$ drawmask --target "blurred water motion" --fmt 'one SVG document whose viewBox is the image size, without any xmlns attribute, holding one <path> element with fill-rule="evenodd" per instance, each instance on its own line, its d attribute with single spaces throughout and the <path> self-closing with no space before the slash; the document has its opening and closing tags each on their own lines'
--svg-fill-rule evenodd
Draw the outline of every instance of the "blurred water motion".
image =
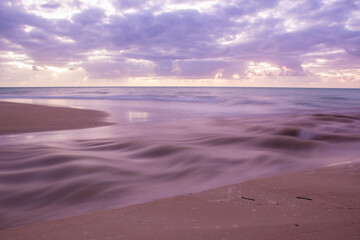
<svg viewBox="0 0 360 240">
<path fill-rule="evenodd" d="M 251 89 L 252 95 L 242 89 L 205 89 L 199 88 L 151 89 L 77 89 L 47 89 L 63 94 L 50 93 L 45 89 L 33 89 L 26 93 L 20 91 L 17 99 L 46 104 L 52 104 L 46 100 L 58 97 L 63 105 L 106 110 L 112 114 L 111 120 L 116 121 L 117 125 L 91 129 L 0 136 L 0 227 L 5 228 L 104 209 L 118 207 L 184 193 L 199 191 L 209 188 L 275 174 L 323 166 L 345 161 L 354 161 L 360 157 L 360 125 L 359 96 L 356 91 L 295 90 Z M 93 99 L 78 99 L 76 94 L 82 90 Z M 102 99 L 99 95 L 116 95 L 117 99 Z M 126 91 L 126 100 L 122 99 L 117 91 Z M 7 92 L 6 96 L 15 99 L 16 94 Z"/>
</svg>

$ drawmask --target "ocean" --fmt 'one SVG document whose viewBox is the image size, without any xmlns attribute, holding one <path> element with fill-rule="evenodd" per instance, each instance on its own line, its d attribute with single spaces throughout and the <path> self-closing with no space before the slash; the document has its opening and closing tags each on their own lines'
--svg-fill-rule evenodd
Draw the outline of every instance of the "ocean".
<svg viewBox="0 0 360 240">
<path fill-rule="evenodd" d="M 360 89 L 311 89 L 277 88 L 129 87 L 92 87 L 60 88 L 0 88 L 0 100 L 8 101 L 100 110 L 110 113 L 108 120 L 115 125 L 86 129 L 4 135 L 0 136 L 0 229 L 65 217 L 106 209 L 115 208 L 181 194 L 186 194 L 225 185 L 262 177 L 360 160 Z"/>
</svg>

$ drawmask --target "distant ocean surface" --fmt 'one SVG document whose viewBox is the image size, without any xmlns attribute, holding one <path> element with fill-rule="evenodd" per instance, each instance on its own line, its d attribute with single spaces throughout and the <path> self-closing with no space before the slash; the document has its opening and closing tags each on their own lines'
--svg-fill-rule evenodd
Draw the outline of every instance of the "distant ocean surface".
<svg viewBox="0 0 360 240">
<path fill-rule="evenodd" d="M 287 113 L 297 111 L 309 111 L 318 110 L 322 111 L 347 109 L 359 107 L 360 101 L 360 89 L 310 89 L 288 88 L 210 88 L 200 87 L 196 88 L 188 87 L 92 87 L 65 88 L 46 87 L 42 88 L 0 88 L 0 99 L 26 99 L 36 102 L 51 104 L 68 105 L 73 103 L 69 100 L 96 101 L 104 101 L 108 100 L 108 104 L 112 105 L 132 102 L 141 105 L 144 101 L 147 106 L 158 107 L 159 105 L 168 106 L 176 111 L 174 108 L 180 107 L 185 110 L 194 110 L 204 109 L 208 116 L 224 116 L 224 114 L 231 116 L 235 116 L 247 114 Z M 194 114 L 204 114 L 203 111 L 195 111 Z"/>
<path fill-rule="evenodd" d="M 17 134 L 0 136 L 0 229 L 106 209 L 197 191 L 256 178 L 351 161 L 360 161 L 360 89 L 302 89 L 280 88 L 214 88 L 166 87 L 86 87 L 80 88 L 0 88 L 0 100 L 100 110 L 110 113 L 109 121 L 117 123 L 115 125 L 88 129 Z"/>
</svg>

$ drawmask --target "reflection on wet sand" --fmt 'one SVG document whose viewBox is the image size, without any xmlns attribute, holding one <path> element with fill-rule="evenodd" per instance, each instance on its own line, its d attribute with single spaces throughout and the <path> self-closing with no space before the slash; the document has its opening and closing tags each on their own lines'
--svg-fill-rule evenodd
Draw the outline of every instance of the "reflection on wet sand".
<svg viewBox="0 0 360 240">
<path fill-rule="evenodd" d="M 147 112 L 143 112 L 129 111 L 128 114 L 128 120 L 130 123 L 137 122 L 144 122 L 148 121 L 148 114 Z"/>
</svg>

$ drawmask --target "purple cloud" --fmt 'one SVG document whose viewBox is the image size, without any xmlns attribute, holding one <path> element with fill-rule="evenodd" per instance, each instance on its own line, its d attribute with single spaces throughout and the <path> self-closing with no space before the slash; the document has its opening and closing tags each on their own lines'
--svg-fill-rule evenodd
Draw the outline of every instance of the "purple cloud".
<svg viewBox="0 0 360 240">
<path fill-rule="evenodd" d="M 72 19 L 75 23 L 78 23 L 84 26 L 84 25 L 88 25 L 101 24 L 102 21 L 106 15 L 105 14 L 103 10 L 98 8 L 94 8 L 90 9 L 87 9 L 80 13 L 75 15 Z"/>
<path fill-rule="evenodd" d="M 140 0 L 133 1 L 117 0 L 113 5 L 120 14 L 112 14 L 99 7 L 88 7 L 75 14 L 69 19 L 50 19 L 37 15 L 24 7 L 20 3 L 12 4 L 8 1 L 0 2 L 0 50 L 13 52 L 26 55 L 39 66 L 52 65 L 66 67 L 70 62 L 79 61 L 91 78 L 117 78 L 146 76 L 150 75 L 185 78 L 212 78 L 221 71 L 223 77 L 231 78 L 233 74 L 245 75 L 247 62 L 266 62 L 284 70 L 279 71 L 278 76 L 301 76 L 313 74 L 303 67 L 304 63 L 315 62 L 320 58 L 326 60 L 330 67 L 336 61 L 341 63 L 342 69 L 353 68 L 360 59 L 360 33 L 359 20 L 354 11 L 359 9 L 359 4 L 354 1 L 348 0 L 333 2 L 304 0 L 289 6 L 280 0 L 262 1 L 228 1 L 215 4 L 207 10 L 170 8 L 166 12 L 161 4 Z M 105 51 L 109 53 L 106 60 L 92 59 L 90 54 L 97 51 Z M 42 8 L 60 9 L 61 4 L 50 2 L 41 5 Z M 191 2 L 183 0 L 162 2 L 162 4 L 186 4 Z M 335 50 L 343 52 L 333 59 L 327 53 Z M 191 3 L 201 5 L 201 1 L 192 1 Z M 79 8 L 86 3 L 76 2 Z M 134 11 L 121 12 L 130 9 Z"/>
<path fill-rule="evenodd" d="M 41 4 L 41 7 L 47 9 L 56 9 L 60 7 L 62 5 L 58 3 L 44 3 L 46 4 Z"/>
<path fill-rule="evenodd" d="M 120 9 L 138 8 L 139 8 L 147 4 L 150 1 L 142 0 L 116 0 L 114 5 Z"/>
</svg>

